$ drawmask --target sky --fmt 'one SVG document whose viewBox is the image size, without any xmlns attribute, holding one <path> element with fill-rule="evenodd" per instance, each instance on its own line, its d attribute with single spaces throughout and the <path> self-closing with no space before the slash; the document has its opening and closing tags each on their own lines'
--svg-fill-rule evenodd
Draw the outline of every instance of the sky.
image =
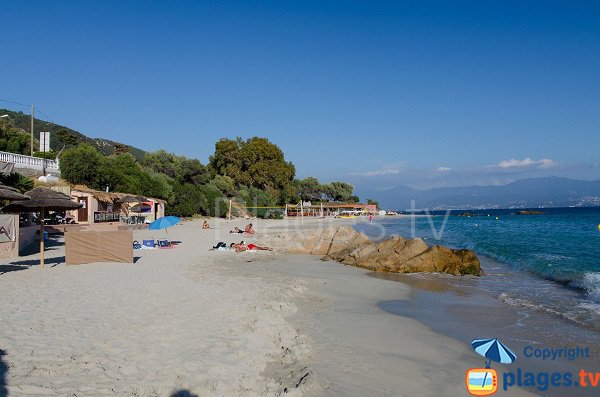
<svg viewBox="0 0 600 397">
<path fill-rule="evenodd" d="M 383 189 L 405 184 L 417 188 L 508 183 L 521 178 L 556 175 L 582 179 L 600 179 L 600 2 L 596 1 L 382 1 L 263 1 L 259 2 L 197 1 L 28 1 L 2 2 L 0 9 L 0 99 L 35 105 L 51 120 L 92 136 L 112 139 L 150 151 L 161 149 L 206 161 L 219 138 L 263 136 L 280 146 L 296 167 L 298 177 L 315 176 L 323 181 L 346 180 L 360 188 Z M 0 102 L 0 106 L 28 112 L 25 108 Z"/>
</svg>

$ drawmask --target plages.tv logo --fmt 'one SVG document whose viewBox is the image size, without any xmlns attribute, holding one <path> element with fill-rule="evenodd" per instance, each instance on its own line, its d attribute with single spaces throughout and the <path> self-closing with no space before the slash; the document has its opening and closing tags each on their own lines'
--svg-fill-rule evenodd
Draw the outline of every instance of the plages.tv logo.
<svg viewBox="0 0 600 397">
<path fill-rule="evenodd" d="M 505 364 L 509 364 L 516 360 L 516 355 L 506 346 L 500 342 L 496 337 L 492 339 L 479 339 L 473 340 L 471 344 L 476 353 L 482 356 L 486 359 L 485 364 L 485 368 L 472 368 L 467 370 L 465 379 L 467 391 L 472 395 L 479 396 L 488 396 L 497 392 L 498 388 L 498 379 L 497 372 L 491 368 L 491 361 L 493 361 Z"/>
</svg>

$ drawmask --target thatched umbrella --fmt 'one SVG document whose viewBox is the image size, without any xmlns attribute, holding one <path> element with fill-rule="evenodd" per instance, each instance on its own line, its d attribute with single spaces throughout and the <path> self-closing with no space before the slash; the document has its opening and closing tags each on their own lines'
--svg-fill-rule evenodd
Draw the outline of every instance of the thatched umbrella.
<svg viewBox="0 0 600 397">
<path fill-rule="evenodd" d="M 40 262 L 42 269 L 44 265 L 44 220 L 46 211 L 61 211 L 81 208 L 83 205 L 72 201 L 70 196 L 48 188 L 42 187 L 38 187 L 24 194 L 31 199 L 15 201 L 1 209 L 4 212 L 10 213 L 33 212 L 40 212 Z"/>
<path fill-rule="evenodd" d="M 11 200 L 9 201 L 18 200 L 27 200 L 31 199 L 29 197 L 22 194 L 16 189 L 12 187 L 10 187 L 0 183 L 0 200 Z"/>
</svg>

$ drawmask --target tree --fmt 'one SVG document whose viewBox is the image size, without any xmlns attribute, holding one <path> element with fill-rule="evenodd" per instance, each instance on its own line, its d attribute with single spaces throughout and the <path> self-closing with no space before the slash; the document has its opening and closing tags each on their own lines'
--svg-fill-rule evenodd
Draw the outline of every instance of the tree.
<svg viewBox="0 0 600 397">
<path fill-rule="evenodd" d="M 73 133 L 64 128 L 57 131 L 56 135 L 59 141 L 67 148 L 73 147 L 78 145 L 84 140 L 82 136 Z"/>
<path fill-rule="evenodd" d="M 12 121 L 3 119 L 0 119 L 0 150 L 20 154 L 29 154 L 30 150 L 30 139 L 29 135 L 20 130 L 13 125 Z"/>
<path fill-rule="evenodd" d="M 26 192 L 34 188 L 34 181 L 30 178 L 21 174 L 16 172 L 13 172 L 9 174 L 4 174 L 0 173 L 0 183 L 17 189 L 22 193 Z"/>
<path fill-rule="evenodd" d="M 308 177 L 304 179 L 296 181 L 296 185 L 297 193 L 302 200 L 321 200 L 325 189 L 323 185 L 321 185 L 318 179 L 313 177 Z"/>
<path fill-rule="evenodd" d="M 163 174 L 171 178 L 175 178 L 179 174 L 179 170 L 180 166 L 179 161 L 180 160 L 176 155 L 167 152 L 163 150 L 158 150 L 160 151 L 146 153 L 142 162 L 143 166 L 155 172 Z"/>
<path fill-rule="evenodd" d="M 205 184 L 209 182 L 211 177 L 210 173 L 207 167 L 201 164 L 200 160 L 194 159 L 182 158 L 179 159 L 179 167 L 178 172 L 176 177 L 178 181 L 185 183 L 192 183 L 198 185 Z"/>
<path fill-rule="evenodd" d="M 114 154 L 116 155 L 120 154 L 129 153 L 131 152 L 131 146 L 119 143 L 116 143 L 114 146 Z"/>
<path fill-rule="evenodd" d="M 233 196 L 236 192 L 234 183 L 233 179 L 227 176 L 220 175 L 216 175 L 208 184 L 212 186 L 226 196 Z"/>
<path fill-rule="evenodd" d="M 378 201 L 370 199 L 367 199 L 367 204 L 371 205 L 375 205 L 377 209 L 378 207 L 379 209 L 379 205 Z"/>
<path fill-rule="evenodd" d="M 181 216 L 192 216 L 203 212 L 206 205 L 206 200 L 204 195 L 198 186 L 189 183 L 185 184 L 175 184 L 174 189 L 173 200 L 167 208 L 167 212 L 172 215 Z"/>
<path fill-rule="evenodd" d="M 354 187 L 350 184 L 344 182 L 336 181 L 325 186 L 324 191 L 325 189 L 326 194 L 330 200 L 344 202 L 352 202 L 351 199 Z"/>
<path fill-rule="evenodd" d="M 103 163 L 104 157 L 94 148 L 88 144 L 80 144 L 82 145 L 65 150 L 60 157 L 60 165 L 62 178 L 73 184 L 82 184 L 90 186 L 96 185 L 100 175 L 99 173 Z"/>
<path fill-rule="evenodd" d="M 218 141 L 215 146 L 215 152 L 210 158 L 209 164 L 215 173 L 231 177 L 238 186 L 242 185 L 261 189 L 272 188 L 279 190 L 283 189 L 292 182 L 295 174 L 295 168 L 291 162 L 286 162 L 284 155 L 280 148 L 265 138 L 254 137 L 244 141 L 240 138 L 232 140 L 224 138 Z"/>
</svg>

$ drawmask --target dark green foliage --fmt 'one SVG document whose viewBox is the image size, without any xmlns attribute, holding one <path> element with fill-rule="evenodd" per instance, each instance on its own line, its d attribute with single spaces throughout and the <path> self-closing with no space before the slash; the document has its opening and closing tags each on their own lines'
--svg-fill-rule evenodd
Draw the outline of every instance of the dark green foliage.
<svg viewBox="0 0 600 397">
<path fill-rule="evenodd" d="M 195 214 L 200 214 L 206 206 L 206 200 L 199 187 L 189 183 L 185 184 L 175 184 L 173 193 L 175 198 L 171 204 L 167 209 L 169 214 L 179 216 L 191 216 Z"/>
<path fill-rule="evenodd" d="M 56 153 L 52 151 L 48 152 L 42 152 L 34 151 L 33 156 L 36 157 L 41 158 L 52 159 L 52 160 L 56 159 L 57 155 Z"/>
<path fill-rule="evenodd" d="M 318 201 L 321 200 L 327 189 L 324 185 L 321 185 L 318 179 L 313 177 L 308 177 L 302 180 L 296 180 L 295 182 L 297 193 L 302 200 Z"/>
<path fill-rule="evenodd" d="M 305 199 L 319 200 L 325 197 L 346 197 L 352 193 L 352 186 L 341 182 L 322 186 L 316 178 L 307 178 L 302 181 L 293 181 L 294 166 L 286 161 L 280 149 L 264 138 L 252 138 L 247 141 L 237 140 L 222 140 L 217 143 L 217 152 L 211 158 L 211 167 L 204 166 L 197 160 L 175 155 L 162 150 L 146 154 L 141 162 L 128 152 L 104 156 L 88 143 L 81 143 L 65 150 L 61 156 L 61 172 L 64 179 L 75 184 L 84 184 L 94 189 L 116 191 L 168 200 L 167 213 L 180 216 L 192 216 L 196 214 L 221 217 L 228 213 L 228 197 L 240 199 L 248 207 L 272 207 L 288 202 L 296 202 L 300 193 Z M 249 210 L 257 216 L 275 218 L 281 217 L 282 209 L 259 208 Z"/>
<path fill-rule="evenodd" d="M 350 184 L 343 182 L 335 181 L 327 185 L 327 194 L 331 200 L 335 201 L 344 202 L 357 202 L 359 201 L 356 196 L 352 196 L 354 187 Z"/>
<path fill-rule="evenodd" d="M 377 209 L 378 207 L 379 209 L 379 202 L 375 200 L 369 199 L 367 199 L 367 204 L 371 205 L 375 205 Z"/>
<path fill-rule="evenodd" d="M 101 178 L 100 170 L 103 165 L 104 158 L 97 150 L 87 143 L 65 150 L 60 158 L 61 177 L 73 184 L 82 184 L 90 186 L 98 186 Z"/>
<path fill-rule="evenodd" d="M 0 151 L 22 154 L 30 154 L 30 135 L 16 128 L 10 118 L 2 118 L 0 121 Z M 1 109 L 0 114 L 5 114 Z"/>
<path fill-rule="evenodd" d="M 26 192 L 32 189 L 34 185 L 34 181 L 30 178 L 16 172 L 12 172 L 11 174 L 6 175 L 0 173 L 0 183 L 1 183 L 7 186 L 14 187 L 22 193 Z"/>
<path fill-rule="evenodd" d="M 77 134 L 70 130 L 64 128 L 57 131 L 56 134 L 58 142 L 62 143 L 67 149 L 71 147 L 76 146 L 81 143 L 86 139 L 81 135 Z M 51 135 L 51 142 L 52 140 L 52 133 Z"/>
<path fill-rule="evenodd" d="M 240 137 L 235 140 L 221 139 L 215 145 L 215 154 L 211 156 L 209 165 L 217 174 L 231 177 L 237 185 L 240 185 L 263 189 L 271 188 L 279 190 L 283 189 L 292 182 L 295 174 L 295 168 L 291 162 L 286 162 L 284 155 L 280 148 L 265 138 L 254 137 L 244 141 Z"/>
</svg>

